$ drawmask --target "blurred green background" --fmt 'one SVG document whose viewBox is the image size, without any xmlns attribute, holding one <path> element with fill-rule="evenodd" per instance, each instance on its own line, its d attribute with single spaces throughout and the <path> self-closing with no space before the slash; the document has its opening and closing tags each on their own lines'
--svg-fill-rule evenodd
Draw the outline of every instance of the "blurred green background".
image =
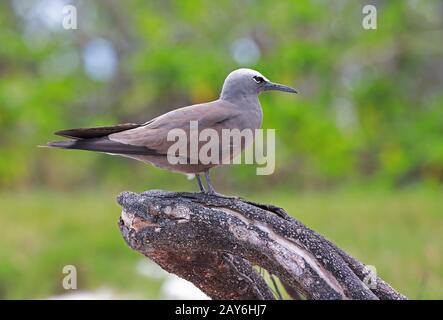
<svg viewBox="0 0 443 320">
<path fill-rule="evenodd" d="M 264 128 L 276 128 L 276 172 L 269 176 L 255 176 L 255 166 L 233 166 L 215 169 L 212 174 L 218 191 L 278 205 L 364 262 L 375 266 L 379 275 L 411 299 L 443 298 L 443 2 L 434 0 L 370 1 L 341 0 L 337 1 L 155 1 L 133 0 L 121 1 L 11 0 L 0 2 L 0 298 L 45 298 L 69 294 L 62 287 L 63 265 L 76 265 L 78 272 L 78 290 L 93 298 L 172 298 L 178 292 L 184 297 L 193 297 L 191 290 L 160 271 L 125 245 L 117 226 L 120 209 L 115 202 L 116 195 L 123 190 L 142 191 L 147 189 L 196 190 L 195 181 L 133 161 L 99 154 L 44 149 L 35 147 L 55 138 L 51 134 L 58 129 L 146 121 L 168 110 L 217 98 L 226 75 L 236 67 L 256 68 L 271 80 L 296 87 L 301 93 L 297 96 L 275 93 L 262 94 L 260 98 L 264 112 Z M 362 6 L 375 3 L 377 10 L 377 30 L 365 30 L 362 26 Z M 77 8 L 78 30 L 65 30 L 62 26 L 63 6 L 71 3 Z"/>
</svg>

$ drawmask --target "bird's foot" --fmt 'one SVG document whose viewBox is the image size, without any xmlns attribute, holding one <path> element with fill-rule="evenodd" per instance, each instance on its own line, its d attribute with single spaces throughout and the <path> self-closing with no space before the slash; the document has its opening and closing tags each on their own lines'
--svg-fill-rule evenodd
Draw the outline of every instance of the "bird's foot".
<svg viewBox="0 0 443 320">
<path fill-rule="evenodd" d="M 229 196 L 216 192 L 214 191 L 216 190 L 207 190 L 209 191 L 200 192 L 206 195 L 214 196 L 219 197 L 230 199 L 238 200 L 243 198 L 236 196 Z"/>
</svg>

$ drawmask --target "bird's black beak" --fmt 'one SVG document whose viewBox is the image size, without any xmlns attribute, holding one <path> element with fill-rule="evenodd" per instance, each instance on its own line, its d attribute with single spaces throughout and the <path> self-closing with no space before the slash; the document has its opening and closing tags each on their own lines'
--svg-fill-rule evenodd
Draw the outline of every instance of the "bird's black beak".
<svg viewBox="0 0 443 320">
<path fill-rule="evenodd" d="M 297 93 L 297 91 L 295 89 L 288 86 L 271 82 L 268 81 L 264 84 L 263 89 L 265 91 L 269 91 L 273 90 L 276 91 L 280 91 L 292 93 Z"/>
</svg>

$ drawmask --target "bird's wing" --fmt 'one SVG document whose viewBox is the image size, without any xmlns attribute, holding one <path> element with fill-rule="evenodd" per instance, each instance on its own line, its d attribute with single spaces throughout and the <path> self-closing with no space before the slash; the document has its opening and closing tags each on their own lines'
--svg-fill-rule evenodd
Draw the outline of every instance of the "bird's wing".
<svg viewBox="0 0 443 320">
<path fill-rule="evenodd" d="M 86 150 L 116 154 L 127 155 L 164 156 L 168 154 L 168 150 L 175 142 L 175 140 L 168 141 L 168 134 L 174 129 L 182 129 L 187 137 L 187 148 L 189 148 L 190 140 L 190 121 L 197 121 L 199 133 L 204 129 L 210 128 L 216 130 L 220 136 L 222 129 L 227 128 L 234 129 L 238 123 L 237 118 L 241 113 L 239 109 L 234 105 L 228 102 L 218 100 L 210 103 L 195 105 L 174 110 L 151 120 L 141 125 L 135 124 L 126 124 L 108 127 L 86 128 L 63 130 L 56 134 L 75 139 L 73 140 L 48 142 L 48 146 L 57 148 Z M 199 149 L 204 142 L 198 141 Z"/>
<path fill-rule="evenodd" d="M 112 141 L 127 145 L 142 146 L 155 151 L 161 154 L 167 154 L 169 147 L 176 141 L 168 141 L 167 137 L 169 132 L 174 129 L 180 129 L 185 132 L 189 141 L 190 125 L 190 121 L 198 121 L 198 131 L 209 128 L 216 130 L 220 134 L 222 129 L 227 128 L 231 129 L 235 127 L 235 120 L 241 113 L 238 107 L 228 102 L 220 100 L 211 102 L 177 109 L 158 117 L 143 126 L 111 134 L 107 137 Z"/>
<path fill-rule="evenodd" d="M 106 136 L 110 134 L 119 132 L 135 128 L 142 126 L 141 124 L 129 123 L 121 124 L 113 126 L 107 126 L 88 128 L 78 128 L 72 129 L 62 130 L 55 132 L 55 134 L 61 136 L 69 138 L 78 139 L 84 139 L 97 138 Z"/>
</svg>

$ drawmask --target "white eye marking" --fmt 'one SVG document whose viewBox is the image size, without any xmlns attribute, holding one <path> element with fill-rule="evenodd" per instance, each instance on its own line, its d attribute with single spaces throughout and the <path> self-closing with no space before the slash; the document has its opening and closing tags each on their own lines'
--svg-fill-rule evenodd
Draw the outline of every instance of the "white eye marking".
<svg viewBox="0 0 443 320">
<path fill-rule="evenodd" d="M 259 84 L 264 82 L 265 81 L 262 77 L 258 76 L 253 76 L 254 81 Z"/>
</svg>

